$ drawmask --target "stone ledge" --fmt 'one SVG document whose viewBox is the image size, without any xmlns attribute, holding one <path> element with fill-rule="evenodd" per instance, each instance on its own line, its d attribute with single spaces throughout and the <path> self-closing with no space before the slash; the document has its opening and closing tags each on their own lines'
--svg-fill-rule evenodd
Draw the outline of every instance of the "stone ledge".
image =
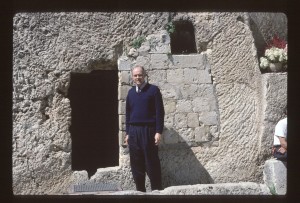
<svg viewBox="0 0 300 203">
<path fill-rule="evenodd" d="M 271 195 L 270 191 L 266 185 L 250 182 L 243 182 L 241 183 L 231 183 L 209 184 L 183 185 L 184 186 L 172 186 L 160 191 L 156 190 L 151 192 L 141 192 L 132 190 L 120 191 L 108 191 L 104 192 L 86 193 L 85 194 L 102 195 Z M 85 193 L 83 193 L 71 194 L 74 195 L 84 194 Z"/>
</svg>

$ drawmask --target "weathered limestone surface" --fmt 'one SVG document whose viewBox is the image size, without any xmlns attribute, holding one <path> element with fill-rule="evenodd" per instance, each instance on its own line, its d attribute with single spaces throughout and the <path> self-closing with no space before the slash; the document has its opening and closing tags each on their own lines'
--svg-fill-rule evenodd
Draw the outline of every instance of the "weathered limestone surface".
<svg viewBox="0 0 300 203">
<path fill-rule="evenodd" d="M 287 184 L 287 172 L 286 163 L 279 161 L 275 159 L 270 159 L 265 162 L 264 171 L 263 170 L 264 176 L 264 181 L 265 183 L 269 188 L 272 194 L 284 195 L 286 194 Z"/>
<path fill-rule="evenodd" d="M 208 184 L 203 184 L 184 186 L 175 186 L 167 188 L 159 193 L 159 194 L 166 195 L 269 195 L 271 194 L 268 188 L 263 184 L 254 183 L 250 182 L 245 182 L 241 183 L 230 183 Z"/>
<path fill-rule="evenodd" d="M 273 126 L 266 118 L 273 115 L 281 107 L 270 103 L 274 90 L 286 91 L 286 75 L 274 76 L 281 86 L 271 82 L 274 77 L 260 76 L 253 34 L 247 21 L 250 16 L 246 13 L 121 13 L 17 13 L 13 20 L 13 176 L 13 194 L 67 194 L 71 184 L 87 181 L 113 181 L 121 182 L 124 189 L 134 190 L 134 186 L 129 167 L 128 151 L 120 146 L 120 167 L 100 169 L 88 180 L 85 172 L 71 171 L 71 138 L 69 130 L 71 119 L 70 101 L 67 97 L 71 72 L 89 72 L 93 70 L 104 70 L 108 69 L 119 70 L 119 84 L 120 144 L 124 135 L 124 100 L 131 83 L 129 75 L 131 66 L 138 63 L 145 66 L 149 74 L 148 81 L 161 87 L 166 112 L 164 137 L 160 152 L 163 174 L 164 186 L 207 183 L 244 182 L 261 182 L 264 162 L 269 153 L 267 143 L 271 142 L 267 132 Z M 182 19 L 190 21 L 194 26 L 198 54 L 177 56 L 171 54 L 168 35 L 161 32 L 169 18 L 174 21 Z M 140 35 L 147 36 L 147 40 L 139 50 L 133 50 L 130 43 Z M 267 105 L 276 106 L 265 111 Z M 265 129 L 261 127 L 267 123 L 269 127 Z M 280 102 L 287 102 L 282 96 Z M 268 23 L 261 26 L 268 27 Z M 266 91 L 261 88 L 270 89 Z"/>
<path fill-rule="evenodd" d="M 284 110 L 286 106 L 287 94 L 287 73 L 268 73 L 262 75 L 262 98 L 264 101 L 262 107 L 262 121 L 263 125 L 261 126 L 262 130 L 260 141 L 260 145 L 259 149 L 261 150 L 260 155 L 261 153 L 260 159 L 264 160 L 270 158 L 271 154 L 270 152 L 273 144 L 273 139 L 275 127 L 277 123 L 284 115 Z"/>
<path fill-rule="evenodd" d="M 70 81 L 70 72 L 87 72 L 98 69 L 117 69 L 117 60 L 127 48 L 134 38 L 142 34 L 146 35 L 160 29 L 167 23 L 169 13 L 65 13 L 17 13 L 13 20 L 13 64 L 13 145 L 13 186 L 15 194 L 60 194 L 65 192 L 69 185 L 69 178 L 72 174 L 71 165 L 71 141 L 69 132 L 71 109 L 67 94 Z M 126 92 L 126 87 L 122 92 Z M 123 93 L 118 96 L 123 97 Z"/>
<path fill-rule="evenodd" d="M 172 186 L 160 191 L 154 190 L 156 191 L 146 192 L 147 193 L 132 190 L 120 191 L 94 192 L 93 195 L 271 195 L 270 191 L 266 185 L 250 182 L 243 182 L 241 183 L 230 183 L 208 184 L 201 184 L 181 186 Z M 77 193 L 73 193 L 73 195 L 78 195 L 83 193 L 76 194 Z"/>
<path fill-rule="evenodd" d="M 259 177 L 262 173 L 257 171 L 257 164 L 255 160 L 258 155 L 256 151 L 258 135 L 257 115 L 260 113 L 258 107 L 261 103 L 260 99 L 257 95 L 257 91 L 261 88 L 257 81 L 261 77 L 257 61 L 253 38 L 249 27 L 243 23 L 239 21 L 239 17 L 243 17 L 243 13 L 236 13 L 232 16 L 224 12 L 219 15 L 211 16 L 211 20 L 219 22 L 215 28 L 210 30 L 214 40 L 209 40 L 208 47 L 211 51 L 208 55 L 208 60 L 210 61 L 211 71 L 216 90 L 217 104 L 219 111 L 220 134 L 218 147 L 206 148 L 198 148 L 194 149 L 197 157 L 207 170 L 215 182 L 237 182 L 245 180 L 254 181 L 259 181 Z M 205 116 L 202 118 L 208 122 L 214 122 L 213 118 L 209 119 Z"/>
</svg>

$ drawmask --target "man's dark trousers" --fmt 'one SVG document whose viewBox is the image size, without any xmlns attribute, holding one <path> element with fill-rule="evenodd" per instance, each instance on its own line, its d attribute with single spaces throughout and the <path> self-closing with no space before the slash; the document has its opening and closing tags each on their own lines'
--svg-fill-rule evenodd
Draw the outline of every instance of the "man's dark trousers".
<svg viewBox="0 0 300 203">
<path fill-rule="evenodd" d="M 130 161 L 132 173 L 136 185 L 136 189 L 139 191 L 146 192 L 145 183 L 145 171 L 150 179 L 151 186 L 151 190 L 162 190 L 161 181 L 161 172 L 160 161 L 158 155 L 158 147 L 155 143 L 155 126 L 147 125 L 130 125 L 129 132 L 129 138 L 128 140 L 130 157 Z"/>
</svg>

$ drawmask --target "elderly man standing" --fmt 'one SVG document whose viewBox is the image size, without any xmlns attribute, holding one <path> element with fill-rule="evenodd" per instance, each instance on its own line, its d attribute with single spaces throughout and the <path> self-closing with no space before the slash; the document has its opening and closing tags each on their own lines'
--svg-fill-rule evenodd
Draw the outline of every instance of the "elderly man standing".
<svg viewBox="0 0 300 203">
<path fill-rule="evenodd" d="M 160 161 L 158 155 L 158 145 L 161 139 L 164 123 L 164 113 L 165 115 L 161 92 L 157 86 L 148 83 L 144 80 L 146 75 L 145 70 L 142 66 L 136 66 L 132 68 L 132 78 L 135 85 L 128 92 L 126 100 L 126 136 L 125 141 L 129 147 L 130 161 L 132 174 L 138 191 L 146 192 L 145 183 L 145 176 L 147 172 L 151 185 L 151 190 L 162 190 L 161 177 L 161 172 Z"/>
</svg>

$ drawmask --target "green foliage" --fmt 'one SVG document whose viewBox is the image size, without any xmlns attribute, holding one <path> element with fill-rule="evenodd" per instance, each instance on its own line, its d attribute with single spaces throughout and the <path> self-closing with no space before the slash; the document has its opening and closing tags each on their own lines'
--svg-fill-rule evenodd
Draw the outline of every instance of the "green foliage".
<svg viewBox="0 0 300 203">
<path fill-rule="evenodd" d="M 276 190 L 274 184 L 272 184 L 269 188 L 272 195 L 277 195 Z"/>
<path fill-rule="evenodd" d="M 142 43 L 146 41 L 146 37 L 142 36 L 140 36 L 132 42 L 132 46 L 136 49 L 140 48 L 142 44 Z"/>
<path fill-rule="evenodd" d="M 165 28 L 169 34 L 171 34 L 175 32 L 175 24 L 174 26 L 173 22 L 169 22 L 165 27 Z"/>
</svg>

